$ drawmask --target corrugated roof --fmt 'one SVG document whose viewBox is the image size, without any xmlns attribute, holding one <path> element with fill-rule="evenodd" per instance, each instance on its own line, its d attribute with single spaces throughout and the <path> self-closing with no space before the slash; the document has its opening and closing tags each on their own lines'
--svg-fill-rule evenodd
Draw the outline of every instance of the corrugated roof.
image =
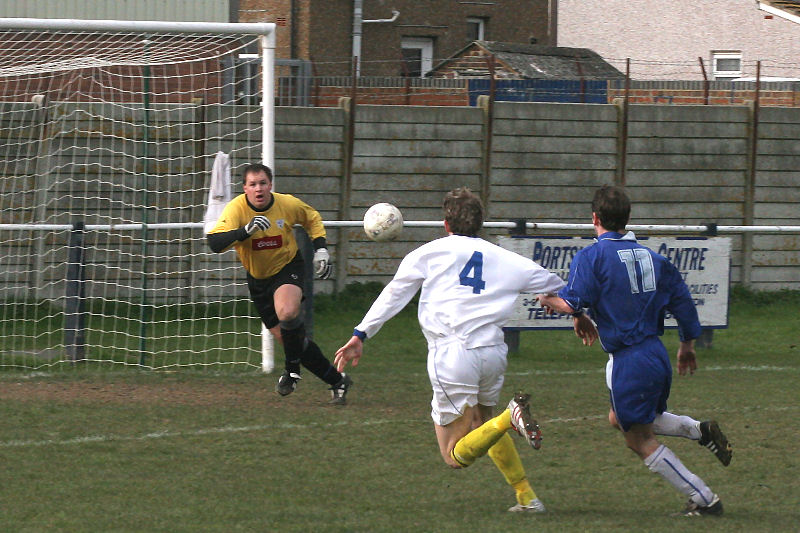
<svg viewBox="0 0 800 533">
<path fill-rule="evenodd" d="M 760 0 L 761 4 L 766 4 L 775 8 L 780 9 L 789 13 L 795 16 L 800 17 L 800 0 Z"/>
<path fill-rule="evenodd" d="M 584 48 L 557 47 L 532 44 L 499 42 L 495 41 L 475 41 L 435 67 L 434 71 L 444 67 L 461 57 L 472 48 L 477 47 L 482 48 L 487 55 L 494 55 L 496 60 L 526 79 L 610 79 L 625 78 L 624 74 L 607 62 L 594 51 Z"/>
</svg>

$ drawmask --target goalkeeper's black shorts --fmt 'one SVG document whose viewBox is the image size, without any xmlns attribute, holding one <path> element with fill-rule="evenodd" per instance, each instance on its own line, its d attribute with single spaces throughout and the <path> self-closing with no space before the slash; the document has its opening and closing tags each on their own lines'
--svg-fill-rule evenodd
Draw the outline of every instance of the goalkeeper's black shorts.
<svg viewBox="0 0 800 533">
<path fill-rule="evenodd" d="M 257 279 L 247 274 L 248 287 L 251 298 L 262 321 L 268 329 L 276 326 L 279 322 L 274 305 L 274 294 L 278 287 L 288 284 L 295 285 L 303 289 L 305 284 L 304 273 L 304 262 L 299 252 L 294 258 L 275 275 L 265 279 Z"/>
</svg>

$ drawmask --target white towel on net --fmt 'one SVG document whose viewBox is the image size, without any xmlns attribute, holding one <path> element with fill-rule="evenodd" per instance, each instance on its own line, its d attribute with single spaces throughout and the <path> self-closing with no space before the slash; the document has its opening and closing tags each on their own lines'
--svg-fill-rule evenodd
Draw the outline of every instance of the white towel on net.
<svg viewBox="0 0 800 533">
<path fill-rule="evenodd" d="M 214 227 L 226 204 L 231 200 L 231 175 L 230 160 L 228 155 L 221 151 L 216 154 L 212 169 L 207 205 L 204 218 L 204 230 L 206 234 Z"/>
</svg>

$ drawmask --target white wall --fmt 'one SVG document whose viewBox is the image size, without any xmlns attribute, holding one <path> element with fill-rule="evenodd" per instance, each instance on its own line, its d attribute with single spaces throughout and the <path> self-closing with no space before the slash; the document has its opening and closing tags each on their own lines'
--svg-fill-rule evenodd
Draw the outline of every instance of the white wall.
<svg viewBox="0 0 800 533">
<path fill-rule="evenodd" d="M 743 77 L 755 77 L 757 60 L 762 60 L 761 77 L 800 78 L 800 25 L 777 16 L 767 20 L 768 13 L 759 9 L 756 0 L 661 0 L 657 2 L 637 0 L 605 0 L 601 2 L 588 2 L 584 0 L 558 0 L 558 46 L 591 48 L 624 72 L 626 58 L 631 58 L 631 74 L 634 79 L 671 79 L 702 80 L 698 57 L 702 57 L 710 77 L 712 50 L 741 50 Z"/>
</svg>

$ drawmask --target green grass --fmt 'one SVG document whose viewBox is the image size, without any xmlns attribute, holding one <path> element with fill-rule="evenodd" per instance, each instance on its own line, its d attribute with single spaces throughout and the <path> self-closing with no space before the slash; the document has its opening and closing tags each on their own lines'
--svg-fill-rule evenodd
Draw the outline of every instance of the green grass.
<svg viewBox="0 0 800 533">
<path fill-rule="evenodd" d="M 683 506 L 683 498 L 624 448 L 621 436 L 606 423 L 608 405 L 603 373 L 606 357 L 597 346 L 584 349 L 569 331 L 523 332 L 520 353 L 511 355 L 503 399 L 519 387 L 534 392 L 534 410 L 546 437 L 541 451 L 526 449 L 516 440 L 531 483 L 550 511 L 546 514 L 521 516 L 505 512 L 515 498 L 488 457 L 465 470 L 451 470 L 440 460 L 429 414 L 430 389 L 425 370 L 425 346 L 412 308 L 404 311 L 366 344 L 361 364 L 351 372 L 355 382 L 348 407 L 328 407 L 326 386 L 308 374 L 293 395 L 281 399 L 272 391 L 276 376 L 257 373 L 149 372 L 130 368 L 107 371 L 36 374 L 5 371 L 0 376 L 0 531 L 165 531 L 435 531 L 439 532 L 544 531 L 796 531 L 800 522 L 800 462 L 794 449 L 800 435 L 797 392 L 800 375 L 800 294 L 758 295 L 734 292 L 729 329 L 715 331 L 713 348 L 699 351 L 700 370 L 692 377 L 675 377 L 669 410 L 702 418 L 718 418 L 734 444 L 734 459 L 726 469 L 706 450 L 685 439 L 664 439 L 683 461 L 723 497 L 727 514 L 720 519 L 688 520 L 669 516 Z M 328 354 L 344 342 L 371 300 L 372 287 L 334 298 L 318 298 L 314 336 Z M 673 354 L 678 342 L 672 330 L 664 338 Z"/>
</svg>

